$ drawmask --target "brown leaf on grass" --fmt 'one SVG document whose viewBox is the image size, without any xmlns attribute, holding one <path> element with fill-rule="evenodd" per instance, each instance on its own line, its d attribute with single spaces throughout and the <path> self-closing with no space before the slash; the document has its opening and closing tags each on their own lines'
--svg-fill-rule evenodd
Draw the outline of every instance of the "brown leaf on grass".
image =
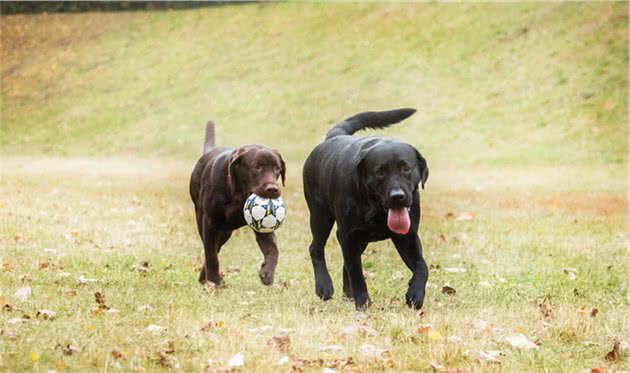
<svg viewBox="0 0 630 373">
<path fill-rule="evenodd" d="M 149 272 L 150 270 L 150 262 L 146 261 L 142 261 L 139 265 L 135 266 L 135 270 L 141 273 L 141 274 L 145 274 Z"/>
<path fill-rule="evenodd" d="M 12 265 L 9 263 L 3 263 L 2 266 L 2 271 L 5 272 L 10 272 L 12 269 Z"/>
<path fill-rule="evenodd" d="M 455 295 L 456 294 L 456 290 L 453 288 L 449 286 L 443 286 L 442 291 L 441 289 L 442 294 L 449 296 Z"/>
<path fill-rule="evenodd" d="M 445 218 L 454 218 L 455 216 L 456 215 L 452 212 L 448 212 L 445 214 Z"/>
<path fill-rule="evenodd" d="M 433 328 L 432 324 L 421 324 L 417 327 L 416 332 L 422 334 L 428 333 L 433 330 Z"/>
<path fill-rule="evenodd" d="M 431 271 L 439 271 L 441 269 L 441 265 L 439 264 L 430 264 L 429 269 Z"/>
<path fill-rule="evenodd" d="M 599 311 L 597 308 L 592 308 L 591 312 L 590 313 L 590 317 L 596 317 Z"/>
<path fill-rule="evenodd" d="M 39 270 L 43 270 L 49 267 L 50 265 L 50 263 L 48 262 L 41 262 L 40 264 L 39 262 L 38 268 Z"/>
<path fill-rule="evenodd" d="M 175 352 L 175 350 L 174 343 L 171 341 L 167 341 L 165 346 L 160 351 L 166 354 L 171 354 Z"/>
<path fill-rule="evenodd" d="M 290 348 L 291 343 L 290 336 L 287 334 L 283 333 L 272 337 L 272 338 L 268 340 L 267 345 L 278 350 L 287 353 Z"/>
<path fill-rule="evenodd" d="M 80 352 L 80 350 L 78 347 L 71 344 L 66 344 L 68 345 L 62 346 L 62 351 L 64 355 L 70 356 L 76 353 Z"/>
<path fill-rule="evenodd" d="M 620 342 L 619 340 L 615 340 L 613 345 L 613 349 L 609 352 L 607 353 L 605 357 L 607 361 L 615 362 L 616 361 L 620 360 L 621 356 L 620 349 Z"/>
<path fill-rule="evenodd" d="M 281 289 L 288 289 L 289 287 L 289 283 L 285 281 L 278 281 L 272 285 L 274 288 Z"/>
<path fill-rule="evenodd" d="M 20 234 L 18 234 L 14 236 L 14 241 L 19 244 L 23 242 L 23 236 Z"/>
<path fill-rule="evenodd" d="M 159 351 L 155 360 L 159 365 L 165 368 L 171 368 L 171 363 L 166 353 Z"/>
<path fill-rule="evenodd" d="M 105 311 L 111 309 L 105 303 L 105 296 L 100 292 L 95 292 L 94 294 L 98 309 Z"/>
<path fill-rule="evenodd" d="M 591 368 L 590 371 L 590 373 L 607 373 L 608 371 L 608 369 L 606 368 Z"/>
<path fill-rule="evenodd" d="M 126 356 L 124 354 L 117 350 L 112 350 L 111 353 L 112 358 L 116 360 L 126 360 Z"/>
<path fill-rule="evenodd" d="M 547 303 L 540 303 L 538 306 L 540 312 L 543 316 L 544 318 L 548 318 L 552 317 L 552 306 Z"/>
</svg>

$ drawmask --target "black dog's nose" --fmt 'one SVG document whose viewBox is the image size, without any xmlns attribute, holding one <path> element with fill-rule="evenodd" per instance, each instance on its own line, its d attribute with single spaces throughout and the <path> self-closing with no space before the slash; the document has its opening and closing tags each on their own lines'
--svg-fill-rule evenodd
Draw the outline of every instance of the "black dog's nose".
<svg viewBox="0 0 630 373">
<path fill-rule="evenodd" d="M 390 191 L 389 196 L 392 202 L 399 202 L 405 199 L 405 194 L 403 190 L 399 188 L 395 188 Z"/>
</svg>

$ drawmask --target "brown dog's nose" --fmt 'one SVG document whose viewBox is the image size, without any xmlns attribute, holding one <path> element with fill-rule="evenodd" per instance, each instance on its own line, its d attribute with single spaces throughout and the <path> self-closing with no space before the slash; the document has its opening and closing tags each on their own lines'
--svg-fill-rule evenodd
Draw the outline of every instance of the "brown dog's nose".
<svg viewBox="0 0 630 373">
<path fill-rule="evenodd" d="M 265 190 L 268 194 L 273 196 L 277 196 L 279 191 L 278 187 L 273 185 L 269 185 L 271 186 L 267 186 Z"/>
</svg>

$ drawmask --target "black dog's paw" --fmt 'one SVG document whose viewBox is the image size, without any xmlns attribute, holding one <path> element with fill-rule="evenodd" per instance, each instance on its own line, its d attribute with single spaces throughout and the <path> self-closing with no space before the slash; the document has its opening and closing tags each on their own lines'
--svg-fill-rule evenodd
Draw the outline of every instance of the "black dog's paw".
<svg viewBox="0 0 630 373">
<path fill-rule="evenodd" d="M 372 302 L 370 298 L 367 294 L 360 295 L 354 299 L 355 303 L 355 307 L 357 311 L 364 311 L 371 306 Z"/>
<path fill-rule="evenodd" d="M 405 297 L 406 299 L 406 303 L 408 306 L 418 310 L 422 308 L 423 307 L 424 297 L 425 296 L 424 291 L 420 291 L 410 288 L 409 289 Z"/>
<path fill-rule="evenodd" d="M 321 299 L 325 301 L 331 299 L 334 293 L 334 287 L 332 283 L 332 281 L 317 281 L 315 289 L 316 293 Z"/>
</svg>

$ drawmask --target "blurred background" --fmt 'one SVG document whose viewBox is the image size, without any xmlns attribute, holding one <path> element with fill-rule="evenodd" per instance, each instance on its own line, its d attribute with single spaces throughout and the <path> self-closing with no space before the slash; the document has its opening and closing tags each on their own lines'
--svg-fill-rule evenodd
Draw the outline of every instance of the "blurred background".
<svg viewBox="0 0 630 373">
<path fill-rule="evenodd" d="M 539 166 L 611 165 L 626 173 L 627 150 L 628 38 L 628 3 L 479 4 L 341 4 L 241 3 L 237 4 L 171 3 L 2 3 L 1 69 L 2 83 L 0 150 L 2 155 L 162 157 L 194 160 L 199 154 L 206 120 L 215 119 L 219 143 L 235 146 L 247 143 L 262 143 L 279 148 L 287 159 L 300 163 L 332 124 L 356 112 L 410 106 L 419 110 L 407 123 L 388 129 L 386 135 L 407 140 L 420 149 L 433 165 L 468 167 L 476 165 Z"/>
</svg>

